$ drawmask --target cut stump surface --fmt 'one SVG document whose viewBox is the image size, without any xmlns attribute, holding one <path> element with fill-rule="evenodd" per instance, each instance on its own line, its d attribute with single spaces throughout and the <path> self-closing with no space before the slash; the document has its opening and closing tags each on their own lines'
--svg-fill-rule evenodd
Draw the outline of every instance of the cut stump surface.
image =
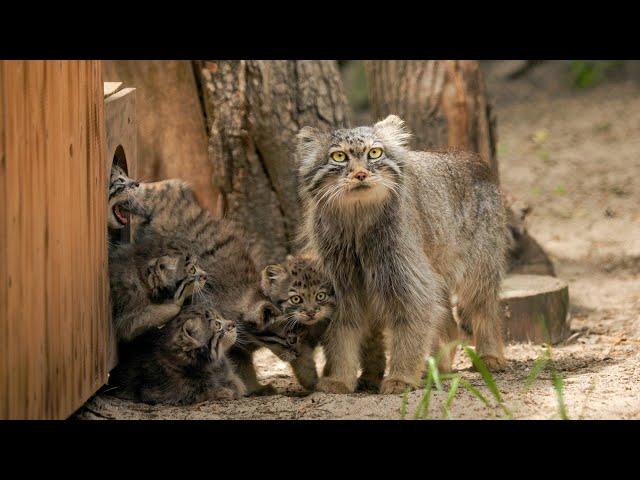
<svg viewBox="0 0 640 480">
<path fill-rule="evenodd" d="M 567 283 L 557 278 L 543 275 L 534 275 L 514 274 L 507 276 L 503 282 L 500 296 L 501 300 L 501 315 L 505 331 L 505 339 L 510 342 L 525 342 L 542 343 L 550 341 L 554 344 L 563 341 L 567 336 L 570 330 L 569 305 L 569 296 Z"/>
</svg>

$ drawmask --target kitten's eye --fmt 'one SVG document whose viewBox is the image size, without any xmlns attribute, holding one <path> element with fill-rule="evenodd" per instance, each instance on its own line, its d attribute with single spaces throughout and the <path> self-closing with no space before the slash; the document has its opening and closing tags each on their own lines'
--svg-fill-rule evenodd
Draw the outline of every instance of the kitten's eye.
<svg viewBox="0 0 640 480">
<path fill-rule="evenodd" d="M 319 301 L 323 301 L 325 300 L 327 296 L 325 292 L 319 292 L 316 296 L 316 300 Z"/>
<path fill-rule="evenodd" d="M 219 321 L 217 319 L 214 323 L 214 326 L 216 331 L 220 331 L 222 328 L 222 323 Z"/>
<path fill-rule="evenodd" d="M 377 147 L 369 150 L 368 155 L 369 158 L 371 159 L 375 159 L 379 158 L 382 154 L 384 149 Z"/>
<path fill-rule="evenodd" d="M 188 270 L 188 273 L 192 275 L 195 275 L 196 273 L 196 269 L 195 265 L 191 265 Z"/>
<path fill-rule="evenodd" d="M 340 151 L 335 151 L 330 154 L 331 159 L 337 162 L 344 162 L 346 159 L 346 155 L 344 152 Z"/>
<path fill-rule="evenodd" d="M 165 270 L 166 267 L 165 264 L 162 263 L 160 264 L 159 265 L 160 270 Z"/>
<path fill-rule="evenodd" d="M 302 298 L 298 295 L 292 295 L 289 300 L 294 304 L 299 304 L 302 302 Z"/>
</svg>

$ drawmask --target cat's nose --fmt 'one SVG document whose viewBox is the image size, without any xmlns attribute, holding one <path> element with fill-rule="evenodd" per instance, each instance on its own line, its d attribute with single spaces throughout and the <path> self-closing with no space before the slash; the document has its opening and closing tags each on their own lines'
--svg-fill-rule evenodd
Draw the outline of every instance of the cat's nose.
<svg viewBox="0 0 640 480">
<path fill-rule="evenodd" d="M 138 183 L 137 181 L 133 183 L 133 187 L 135 188 L 139 187 L 139 181 Z"/>
<path fill-rule="evenodd" d="M 369 173 L 368 172 L 364 170 L 360 170 L 354 174 L 354 177 L 360 181 L 364 181 L 369 175 Z"/>
<path fill-rule="evenodd" d="M 227 325 L 226 330 L 229 331 L 234 329 L 236 325 L 235 321 L 229 321 Z"/>
</svg>

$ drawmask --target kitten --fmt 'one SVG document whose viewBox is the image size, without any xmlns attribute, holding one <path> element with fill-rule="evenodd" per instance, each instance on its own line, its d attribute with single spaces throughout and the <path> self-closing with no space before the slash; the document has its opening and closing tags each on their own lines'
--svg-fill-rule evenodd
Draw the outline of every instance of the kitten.
<svg viewBox="0 0 640 480">
<path fill-rule="evenodd" d="M 110 383 L 122 388 L 118 393 L 124 397 L 152 404 L 161 403 L 179 405 L 198 403 L 206 400 L 235 399 L 242 397 L 245 393 L 244 385 L 235 373 L 225 354 L 237 339 L 236 327 L 234 322 L 223 319 L 217 311 L 206 303 L 200 303 L 183 307 L 178 316 L 159 329 L 153 329 L 121 348 L 120 363 L 112 374 Z"/>
<path fill-rule="evenodd" d="M 235 321 L 243 332 L 242 339 L 243 348 L 233 348 L 231 353 L 239 373 L 245 382 L 250 393 L 258 392 L 269 393 L 273 389 L 259 384 L 253 363 L 252 352 L 265 345 L 277 354 L 283 341 L 286 345 L 287 337 L 283 332 L 272 332 L 267 327 L 280 312 L 260 291 L 258 270 L 238 229 L 226 219 L 216 219 L 200 205 L 189 185 L 177 178 L 151 183 L 142 183 L 135 193 L 136 198 L 148 214 L 143 218 L 136 218 L 135 242 L 140 242 L 149 237 L 179 238 L 190 243 L 202 261 L 202 266 L 208 273 L 203 295 L 215 304 L 225 318 Z M 250 332 L 267 334 L 271 339 L 267 341 Z"/>
<path fill-rule="evenodd" d="M 323 337 L 336 308 L 336 298 L 334 289 L 329 279 L 321 273 L 314 258 L 306 253 L 293 256 L 289 255 L 284 263 L 266 266 L 262 272 L 261 287 L 263 291 L 283 312 L 282 319 L 289 329 L 298 335 L 297 357 L 290 361 L 296 379 L 306 390 L 313 390 L 318 380 L 314 356 L 314 349 L 323 343 Z M 360 351 L 361 363 L 364 367 L 358 382 L 358 390 L 373 391 L 377 390 L 383 377 L 386 364 L 381 330 L 377 331 L 364 341 Z"/>
<path fill-rule="evenodd" d="M 129 178 L 122 168 L 114 164 L 111 171 L 109 189 L 107 220 L 109 229 L 118 230 L 127 226 L 130 221 L 130 212 L 136 215 L 145 215 L 145 212 L 140 203 L 136 200 L 135 191 L 139 186 L 139 182 Z"/>
<path fill-rule="evenodd" d="M 150 328 L 160 326 L 178 314 L 186 299 L 200 292 L 204 286 L 207 277 L 206 273 L 199 265 L 200 260 L 193 252 L 190 245 L 175 240 L 147 239 L 141 243 L 117 245 L 110 254 L 109 263 L 111 294 L 114 324 L 118 341 L 130 341 Z"/>
</svg>

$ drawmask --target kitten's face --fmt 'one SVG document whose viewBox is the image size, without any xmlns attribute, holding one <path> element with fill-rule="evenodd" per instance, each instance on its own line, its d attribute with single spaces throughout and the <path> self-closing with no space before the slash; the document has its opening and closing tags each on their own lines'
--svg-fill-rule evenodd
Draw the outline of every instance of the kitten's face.
<svg viewBox="0 0 640 480">
<path fill-rule="evenodd" d="M 237 335 L 235 322 L 224 319 L 215 309 L 201 305 L 190 305 L 182 309 L 180 314 L 165 328 L 170 328 L 169 337 L 172 349 L 190 361 L 198 359 L 217 361 L 222 358 L 228 350 L 236 341 Z"/>
<path fill-rule="evenodd" d="M 382 203 L 391 194 L 396 193 L 402 174 L 402 159 L 406 151 L 404 147 L 409 135 L 404 131 L 402 121 L 396 117 L 391 116 L 371 127 L 360 127 L 352 129 L 343 129 L 324 134 L 308 127 L 303 128 L 298 136 L 298 155 L 301 190 L 303 194 L 315 199 L 317 203 L 338 207 L 344 207 Z"/>
<path fill-rule="evenodd" d="M 206 272 L 198 266 L 198 257 L 189 253 L 168 250 L 166 254 L 154 258 L 147 263 L 145 273 L 145 277 L 147 284 L 152 291 L 152 297 L 157 300 L 165 300 L 172 297 L 181 297 L 186 289 L 188 297 L 199 292 L 204 288 L 206 281 Z"/>
<path fill-rule="evenodd" d="M 135 191 L 139 187 L 139 183 L 133 180 L 127 176 L 123 169 L 116 165 L 112 166 L 109 188 L 108 210 L 107 215 L 108 227 L 112 229 L 120 229 L 125 227 L 130 221 L 130 213 L 144 215 L 144 210 L 134 196 Z"/>
<path fill-rule="evenodd" d="M 308 260 L 298 257 L 289 256 L 286 262 L 276 265 L 269 265 L 263 270 L 261 284 L 264 293 L 280 308 L 286 321 L 294 327 L 298 325 L 309 326 L 324 320 L 329 320 L 333 315 L 336 305 L 335 293 L 330 281 L 316 270 Z"/>
</svg>

